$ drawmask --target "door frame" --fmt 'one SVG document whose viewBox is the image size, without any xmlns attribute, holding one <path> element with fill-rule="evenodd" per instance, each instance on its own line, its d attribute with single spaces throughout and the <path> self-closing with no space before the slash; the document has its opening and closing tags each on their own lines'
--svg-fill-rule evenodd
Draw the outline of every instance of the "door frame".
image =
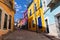
<svg viewBox="0 0 60 40">
<path fill-rule="evenodd" d="M 9 25 L 8 29 L 11 29 L 11 25 L 12 17 L 13 16 L 9 15 Z"/>
<path fill-rule="evenodd" d="M 2 16 L 2 10 L 0 9 L 1 12 L 0 13 L 1 14 L 0 17 L 3 17 Z M 1 18 L 0 19 L 0 30 L 1 28 Z"/>
<path fill-rule="evenodd" d="M 8 16 L 5 12 L 4 16 L 5 14 L 4 21 L 4 27 L 2 28 L 7 29 L 8 20 Z M 6 19 L 6 17 L 7 17 L 7 18 Z M 6 27 L 5 28 L 5 26 L 6 26 Z"/>
<path fill-rule="evenodd" d="M 47 19 L 48 21 L 47 20 L 48 24 L 48 28 L 49 32 L 47 32 L 47 28 L 46 21 L 45 22 L 46 28 L 46 32 L 49 33 L 50 32 L 49 27 L 49 17 L 46 17 L 45 20 Z"/>
<path fill-rule="evenodd" d="M 38 18 L 42 18 L 40 16 L 37 18 L 38 21 Z M 39 23 L 37 20 L 37 26 Z M 42 24 L 42 19 L 41 21 L 41 26 Z"/>
<path fill-rule="evenodd" d="M 56 17 L 60 16 L 60 13 L 56 14 L 54 17 L 55 17 L 55 21 L 57 29 L 58 37 L 60 37 L 60 31 L 59 27 L 58 18 Z"/>
</svg>

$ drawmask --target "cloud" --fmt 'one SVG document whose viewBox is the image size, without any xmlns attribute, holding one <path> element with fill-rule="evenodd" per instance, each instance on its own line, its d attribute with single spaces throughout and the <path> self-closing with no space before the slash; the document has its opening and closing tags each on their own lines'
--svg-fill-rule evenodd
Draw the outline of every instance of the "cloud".
<svg viewBox="0 0 60 40">
<path fill-rule="evenodd" d="M 16 9 L 16 11 L 19 11 L 19 9 Z"/>
<path fill-rule="evenodd" d="M 25 0 L 30 3 L 32 0 Z"/>
<path fill-rule="evenodd" d="M 17 6 L 17 7 L 15 8 L 17 12 L 18 11 L 23 8 L 21 6 Z"/>
<path fill-rule="evenodd" d="M 22 14 L 24 11 L 21 11 Z"/>
<path fill-rule="evenodd" d="M 15 6 L 16 9 L 22 9 L 22 6 L 21 5 L 17 6 L 19 5 Z"/>
<path fill-rule="evenodd" d="M 15 4 L 15 8 L 22 8 L 21 5 Z"/>
<path fill-rule="evenodd" d="M 27 7 L 27 5 L 24 5 L 24 7 Z"/>
<path fill-rule="evenodd" d="M 30 0 L 29 3 L 32 1 L 33 0 Z"/>
<path fill-rule="evenodd" d="M 17 4 L 16 1 L 15 4 Z"/>
<path fill-rule="evenodd" d="M 25 0 L 27 1 L 29 0 Z"/>
<path fill-rule="evenodd" d="M 16 11 L 20 11 L 18 10 L 22 9 L 22 6 L 17 4 L 17 2 L 15 2 L 15 7 Z"/>
<path fill-rule="evenodd" d="M 16 23 L 18 20 L 19 19 L 15 19 Z"/>
</svg>

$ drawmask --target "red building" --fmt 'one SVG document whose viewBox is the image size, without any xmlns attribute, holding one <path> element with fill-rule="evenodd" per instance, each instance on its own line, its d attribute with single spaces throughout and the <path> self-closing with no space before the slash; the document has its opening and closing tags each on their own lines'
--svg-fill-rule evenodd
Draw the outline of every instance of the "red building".
<svg viewBox="0 0 60 40">
<path fill-rule="evenodd" d="M 19 26 L 22 27 L 23 29 L 27 29 L 28 27 L 28 16 L 27 9 L 24 13 L 23 18 L 19 21 L 18 28 Z"/>
<path fill-rule="evenodd" d="M 28 10 L 27 9 L 24 13 L 24 19 L 23 17 L 24 24 L 24 28 L 27 29 L 28 27 L 28 12 L 27 14 Z"/>
</svg>

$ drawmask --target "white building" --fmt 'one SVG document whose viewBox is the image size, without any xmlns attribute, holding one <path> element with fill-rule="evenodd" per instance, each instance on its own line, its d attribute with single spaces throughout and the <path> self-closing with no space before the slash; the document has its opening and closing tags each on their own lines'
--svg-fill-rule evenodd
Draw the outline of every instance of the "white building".
<svg viewBox="0 0 60 40">
<path fill-rule="evenodd" d="M 47 27 L 46 31 L 48 32 L 48 35 L 51 35 L 59 38 L 60 36 L 60 1 L 58 0 L 46 0 L 47 4 L 48 5 L 43 7 L 45 7 L 44 11 L 45 9 L 44 13 L 45 11 L 44 15 L 46 24 L 46 29 Z M 44 2 L 44 4 L 45 4 L 45 3 Z M 48 7 L 47 8 L 47 6 L 48 6 Z M 46 11 L 46 9 L 47 9 L 47 10 Z"/>
</svg>

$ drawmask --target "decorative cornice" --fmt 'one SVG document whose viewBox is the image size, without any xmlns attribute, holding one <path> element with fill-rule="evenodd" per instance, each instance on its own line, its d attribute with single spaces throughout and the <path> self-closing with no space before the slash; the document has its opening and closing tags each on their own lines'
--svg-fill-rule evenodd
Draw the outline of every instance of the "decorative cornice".
<svg viewBox="0 0 60 40">
<path fill-rule="evenodd" d="M 60 0 L 51 0 L 49 4 L 46 6 L 51 7 L 49 6 L 54 5 L 60 2 Z"/>
<path fill-rule="evenodd" d="M 7 5 L 7 4 L 1 1 L 0 2 L 4 4 L 13 11 L 15 12 L 15 10 Z"/>
</svg>

